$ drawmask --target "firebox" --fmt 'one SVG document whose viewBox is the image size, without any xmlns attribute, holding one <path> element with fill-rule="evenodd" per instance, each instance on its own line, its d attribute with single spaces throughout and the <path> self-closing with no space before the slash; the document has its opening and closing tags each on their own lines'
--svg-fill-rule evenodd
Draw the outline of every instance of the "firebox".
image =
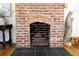
<svg viewBox="0 0 79 59">
<path fill-rule="evenodd" d="M 42 46 L 49 46 L 49 40 L 50 36 L 49 38 L 50 34 L 50 25 L 42 22 L 33 22 L 35 23 L 31 23 L 30 26 L 30 38 L 31 44 L 30 42 L 31 46 L 31 47 Z"/>
</svg>

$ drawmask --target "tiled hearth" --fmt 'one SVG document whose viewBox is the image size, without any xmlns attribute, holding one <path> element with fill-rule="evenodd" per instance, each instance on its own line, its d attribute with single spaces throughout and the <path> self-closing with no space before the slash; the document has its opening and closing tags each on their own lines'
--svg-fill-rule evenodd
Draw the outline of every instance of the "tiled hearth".
<svg viewBox="0 0 79 59">
<path fill-rule="evenodd" d="M 64 3 L 52 3 L 54 4 L 48 3 L 17 3 L 16 5 L 15 3 L 16 13 L 16 29 L 17 27 L 16 36 L 17 39 L 16 42 L 17 40 L 16 45 L 18 47 L 26 47 L 26 48 L 37 45 L 41 46 L 46 45 L 50 47 L 63 47 L 63 43 L 64 27 Z"/>
<path fill-rule="evenodd" d="M 12 56 L 71 56 L 71 54 L 65 50 L 65 49 L 61 47 L 62 48 L 58 47 L 54 48 L 42 47 L 35 47 L 33 48 L 17 48 L 12 54 Z"/>
</svg>

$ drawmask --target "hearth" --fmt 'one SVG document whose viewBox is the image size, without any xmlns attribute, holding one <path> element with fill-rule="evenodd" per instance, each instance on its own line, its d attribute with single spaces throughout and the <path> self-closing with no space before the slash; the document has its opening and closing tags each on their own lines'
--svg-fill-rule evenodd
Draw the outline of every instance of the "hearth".
<svg viewBox="0 0 79 59">
<path fill-rule="evenodd" d="M 63 48 L 62 47 L 60 48 L 57 47 L 55 48 L 41 47 L 35 47 L 33 48 L 16 48 L 14 52 L 13 52 L 11 56 L 72 56 L 70 53 Z"/>
<path fill-rule="evenodd" d="M 31 23 L 30 26 L 30 37 L 31 45 L 32 47 L 39 46 L 49 46 L 49 42 L 50 30 L 50 25 L 45 23 L 39 22 L 33 22 L 35 23 Z"/>
</svg>

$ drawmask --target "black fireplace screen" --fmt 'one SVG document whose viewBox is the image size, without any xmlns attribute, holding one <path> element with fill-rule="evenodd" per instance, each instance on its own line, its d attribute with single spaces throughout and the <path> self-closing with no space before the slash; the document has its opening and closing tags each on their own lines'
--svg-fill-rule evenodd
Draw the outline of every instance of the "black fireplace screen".
<svg viewBox="0 0 79 59">
<path fill-rule="evenodd" d="M 50 25 L 45 23 L 39 22 L 34 22 L 36 23 L 31 23 L 30 26 L 30 37 L 31 45 L 32 47 L 37 46 L 49 46 L 49 37 L 50 29 Z"/>
</svg>

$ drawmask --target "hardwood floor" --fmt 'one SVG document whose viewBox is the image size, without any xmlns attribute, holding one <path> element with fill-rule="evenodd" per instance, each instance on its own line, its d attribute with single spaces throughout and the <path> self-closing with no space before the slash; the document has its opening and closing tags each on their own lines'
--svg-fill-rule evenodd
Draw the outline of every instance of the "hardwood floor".
<svg viewBox="0 0 79 59">
<path fill-rule="evenodd" d="M 13 44 L 12 46 L 2 50 L 0 50 L 0 56 L 10 56 L 15 49 L 15 46 Z"/>
<path fill-rule="evenodd" d="M 78 48 L 75 46 L 67 47 L 69 46 L 64 46 L 64 47 L 71 55 L 75 56 L 79 56 L 79 48 Z"/>
<path fill-rule="evenodd" d="M 12 45 L 12 46 L 7 48 L 3 50 L 0 50 L 0 56 L 10 56 L 16 48 L 14 48 L 16 47 Z M 64 46 L 64 47 L 71 55 L 75 56 L 79 56 L 79 48 L 75 48 L 75 46 L 67 47 L 69 46 Z"/>
</svg>

